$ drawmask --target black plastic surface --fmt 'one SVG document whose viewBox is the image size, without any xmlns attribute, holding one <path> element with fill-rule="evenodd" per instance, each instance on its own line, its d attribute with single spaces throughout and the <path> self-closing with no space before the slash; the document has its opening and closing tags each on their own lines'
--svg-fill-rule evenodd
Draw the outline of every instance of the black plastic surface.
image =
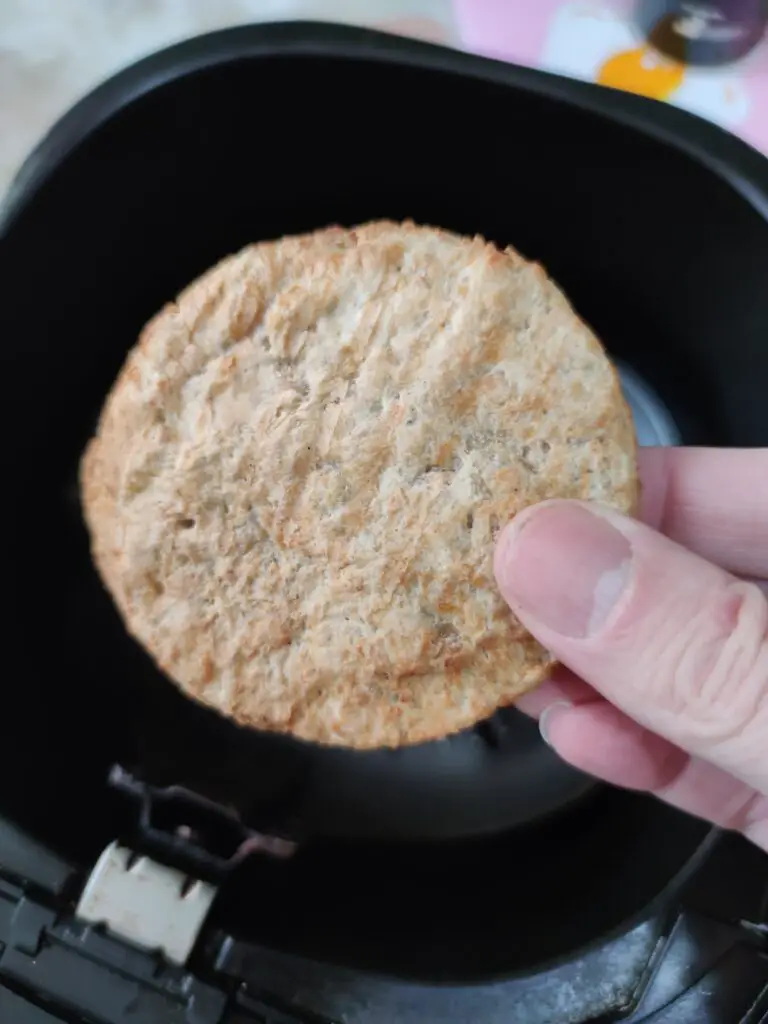
<svg viewBox="0 0 768 1024">
<path fill-rule="evenodd" d="M 233 30 L 176 47 L 118 76 L 67 117 L 29 163 L 10 199 L 0 241 L 2 371 L 8 384 L 0 412 L 14 502 L 7 505 L 6 583 L 14 598 L 7 616 L 7 685 L 0 731 L 0 807 L 63 852 L 88 863 L 127 822 L 103 781 L 112 762 L 137 765 L 159 783 L 180 782 L 245 809 L 257 824 L 290 819 L 301 833 L 396 838 L 494 833 L 521 816 L 513 798 L 532 802 L 563 772 L 524 721 L 518 742 L 493 747 L 474 735 L 405 752 L 333 753 L 243 733 L 176 694 L 125 634 L 90 565 L 76 494 L 77 459 L 114 375 L 145 319 L 206 265 L 245 242 L 329 223 L 406 216 L 514 244 L 546 265 L 617 357 L 632 365 L 661 395 L 687 442 L 748 445 L 767 443 L 768 315 L 768 174 L 763 157 L 713 127 L 663 105 L 372 33 L 298 24 Z M 529 969 L 611 931 L 639 911 L 687 866 L 707 834 L 706 827 L 636 795 L 594 792 L 559 817 L 492 839 L 411 847 L 321 842 L 290 866 L 255 865 L 220 902 L 221 923 L 262 941 L 324 953 L 336 961 L 429 978 L 462 974 L 468 979 Z M 462 760 L 468 738 L 480 753 Z"/>
<path fill-rule="evenodd" d="M 51 1014 L 28 1000 L 8 989 L 0 986 L 0 1020 L 11 1022 L 15 1024 L 61 1024 L 62 1018 Z"/>
<path fill-rule="evenodd" d="M 768 883 L 765 855 L 734 836 L 723 836 L 681 893 L 682 912 L 674 900 L 627 933 L 551 969 L 528 978 L 500 979 L 472 985 L 432 985 L 404 982 L 253 946 L 206 927 L 188 969 L 175 967 L 74 919 L 68 901 L 54 885 L 46 893 L 47 855 L 33 842 L 23 851 L 19 838 L 0 821 L 0 1021 L 16 1024 L 171 1024 L 174 1020 L 188 1024 L 391 1024 L 572 1024 L 576 1022 L 651 1024 L 763 1024 L 768 974 L 765 912 Z M 14 858 L 25 851 L 23 877 L 7 870 L 7 851 Z M 703 902 L 719 909 L 720 918 L 704 915 L 698 908 Z"/>
<path fill-rule="evenodd" d="M 0 1022 L 12 1024 L 172 1024 L 326 1024 L 333 1021 L 356 1024 L 562 1024 L 578 1022 L 648 1024 L 762 1024 L 768 990 L 768 946 L 762 936 L 768 881 L 763 854 L 734 837 L 723 837 L 705 864 L 684 889 L 682 912 L 673 903 L 600 948 L 531 978 L 504 979 L 468 986 L 406 983 L 252 946 L 208 928 L 198 944 L 190 970 L 169 966 L 153 955 L 130 946 L 74 919 L 65 901 L 53 891 L 45 894 L 38 887 L 46 868 L 38 846 L 28 847 L 26 878 L 11 878 L 4 866 L 6 828 L 0 822 Z M 694 908 L 701 898 L 716 893 L 723 919 L 703 915 Z"/>
</svg>

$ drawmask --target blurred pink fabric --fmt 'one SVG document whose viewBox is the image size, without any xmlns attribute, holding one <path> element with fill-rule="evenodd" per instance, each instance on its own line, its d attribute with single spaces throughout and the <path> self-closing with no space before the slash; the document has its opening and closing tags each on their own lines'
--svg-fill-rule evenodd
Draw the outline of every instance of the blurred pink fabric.
<svg viewBox="0 0 768 1024">
<path fill-rule="evenodd" d="M 595 81 L 596 65 L 641 45 L 642 41 L 631 19 L 633 0 L 493 0 L 454 0 L 454 11 L 462 45 L 467 50 L 507 61 Z M 664 100 L 705 117 L 738 135 L 768 155 L 768 40 L 764 41 L 741 61 L 731 66 L 717 69 L 685 69 L 681 85 Z"/>
</svg>

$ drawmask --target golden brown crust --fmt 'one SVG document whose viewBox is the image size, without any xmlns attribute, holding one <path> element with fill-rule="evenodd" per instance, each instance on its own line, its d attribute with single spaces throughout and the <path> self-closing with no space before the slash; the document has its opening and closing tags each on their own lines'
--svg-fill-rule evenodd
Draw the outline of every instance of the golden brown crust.
<svg viewBox="0 0 768 1024">
<path fill-rule="evenodd" d="M 596 500 L 630 512 L 637 498 L 634 432 L 615 374 L 598 343 L 542 269 L 510 250 L 411 224 L 374 223 L 350 231 L 338 228 L 249 247 L 206 273 L 148 324 L 119 374 L 81 466 L 82 496 L 95 562 L 129 629 L 184 692 L 244 724 L 322 743 L 357 747 L 398 746 L 445 736 L 481 720 L 539 682 L 551 669 L 550 655 L 513 619 L 498 593 L 492 574 L 492 544 L 499 527 L 527 505 L 554 496 Z"/>
</svg>

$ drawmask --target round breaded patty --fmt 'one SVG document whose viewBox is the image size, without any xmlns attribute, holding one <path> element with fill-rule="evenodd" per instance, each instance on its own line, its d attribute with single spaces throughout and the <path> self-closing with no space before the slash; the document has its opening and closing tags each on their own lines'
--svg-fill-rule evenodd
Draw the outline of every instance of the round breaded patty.
<svg viewBox="0 0 768 1024">
<path fill-rule="evenodd" d="M 633 426 L 614 371 L 597 340 L 539 266 L 482 241 L 414 225 L 376 222 L 351 230 L 335 228 L 248 247 L 203 275 L 144 328 L 107 400 L 81 467 L 82 497 L 96 564 L 130 632 L 186 694 L 249 727 L 286 733 L 318 743 L 364 748 L 410 744 L 448 735 L 482 720 L 543 680 L 553 659 L 516 621 L 499 595 L 491 566 L 497 531 L 525 506 L 553 496 L 599 501 L 627 513 L 638 496 Z"/>
</svg>

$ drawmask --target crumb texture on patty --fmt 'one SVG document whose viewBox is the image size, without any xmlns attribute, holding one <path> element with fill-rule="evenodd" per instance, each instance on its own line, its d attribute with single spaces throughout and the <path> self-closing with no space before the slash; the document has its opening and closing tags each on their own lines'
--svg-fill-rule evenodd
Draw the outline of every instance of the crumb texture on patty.
<svg viewBox="0 0 768 1024">
<path fill-rule="evenodd" d="M 376 222 L 351 230 L 334 228 L 248 247 L 204 274 L 148 324 L 114 384 L 81 465 L 82 498 L 96 565 L 129 630 L 183 692 L 245 725 L 327 744 L 364 748 L 410 744 L 442 737 L 476 723 L 540 682 L 552 667 L 551 657 L 511 615 L 498 593 L 491 565 L 498 530 L 523 507 L 549 497 L 585 498 L 631 512 L 637 497 L 634 433 L 616 375 L 597 340 L 539 266 L 487 243 L 416 225 Z"/>
</svg>

